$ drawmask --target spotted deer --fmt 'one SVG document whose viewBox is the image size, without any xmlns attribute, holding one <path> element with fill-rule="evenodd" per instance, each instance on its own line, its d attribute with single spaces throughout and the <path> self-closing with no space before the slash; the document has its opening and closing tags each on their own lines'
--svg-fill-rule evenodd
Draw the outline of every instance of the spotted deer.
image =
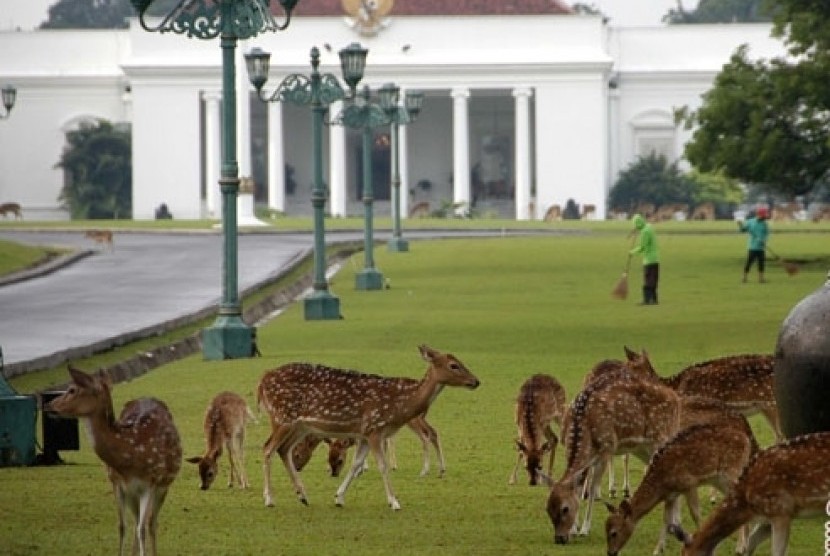
<svg viewBox="0 0 830 556">
<path fill-rule="evenodd" d="M 247 479 L 244 462 L 244 450 L 245 430 L 247 423 L 255 418 L 244 399 L 236 393 L 224 391 L 218 394 L 212 399 L 206 411 L 203 425 L 206 442 L 204 455 L 187 458 L 187 462 L 197 464 L 200 478 L 200 489 L 207 490 L 216 478 L 218 471 L 218 463 L 225 447 L 228 451 L 229 469 L 228 488 L 233 487 L 235 479 L 241 489 L 248 488 L 249 484 Z"/>
<path fill-rule="evenodd" d="M 105 465 L 116 496 L 119 526 L 119 553 L 124 555 L 125 510 L 130 512 L 136 522 L 133 539 L 133 554 L 137 546 L 140 556 L 156 555 L 156 534 L 159 514 L 169 489 L 181 468 L 182 452 L 180 438 L 171 413 L 163 402 L 153 398 L 141 398 L 127 402 L 116 421 L 111 395 L 111 381 L 105 373 L 89 374 L 70 366 L 69 371 L 72 381 L 65 393 L 54 399 L 47 405 L 46 410 L 60 415 L 79 418 L 85 425 L 95 452 Z"/>
<path fill-rule="evenodd" d="M 662 377 L 653 369 L 647 351 L 637 353 L 625 347 L 628 361 L 636 365 L 682 395 L 706 397 L 721 400 L 731 408 L 749 417 L 759 413 L 763 415 L 773 430 L 777 439 L 783 438 L 773 389 L 774 377 L 774 356 L 770 354 L 746 354 L 726 356 L 692 364 L 673 376 Z"/>
<path fill-rule="evenodd" d="M 515 405 L 515 420 L 518 430 L 518 437 L 516 441 L 518 457 L 509 479 L 509 484 L 515 484 L 519 467 L 523 460 L 528 473 L 530 485 L 536 485 L 539 481 L 538 471 L 542 469 L 545 454 L 549 452 L 547 474 L 551 476 L 556 450 L 559 440 L 551 426 L 553 422 L 561 429 L 562 422 L 567 405 L 565 390 L 558 380 L 548 374 L 535 374 L 527 379 L 521 386 Z"/>
<path fill-rule="evenodd" d="M 663 520 L 665 527 L 661 529 L 659 539 L 653 551 L 654 556 L 660 554 L 665 550 L 666 531 L 669 525 L 680 523 L 680 496 L 685 494 L 689 498 L 696 499 L 696 489 L 703 484 L 713 485 L 724 493 L 729 493 L 752 456 L 759 450 L 757 442 L 745 417 L 727 409 L 721 404 L 720 416 L 683 429 L 659 448 L 649 461 L 646 472 L 640 484 L 630 500 L 624 500 L 618 507 L 605 503 L 610 513 L 605 524 L 607 551 L 608 556 L 617 556 L 630 538 L 640 520 L 660 503 L 664 504 Z M 701 521 L 697 504 L 690 504 L 691 514 L 696 525 Z"/>
<path fill-rule="evenodd" d="M 630 372 L 621 372 L 593 382 L 578 394 L 568 411 L 563 429 L 567 456 L 566 470 L 557 482 L 549 481 L 551 488 L 547 504 L 547 511 L 554 528 L 554 541 L 558 544 L 566 544 L 573 533 L 587 535 L 590 530 L 593 501 L 597 498 L 599 482 L 592 480 L 589 487 L 585 512 L 581 525 L 577 524 L 580 502 L 579 489 L 588 475 L 600 478 L 614 454 L 632 454 L 646 463 L 656 449 L 683 428 L 712 419 L 724 412 L 724 404 L 715 400 L 696 397 L 685 398 L 653 378 Z M 696 505 L 696 499 L 692 498 L 689 504 Z"/>
<path fill-rule="evenodd" d="M 356 476 L 360 474 L 369 450 L 373 452 L 382 477 L 388 503 L 393 510 L 399 510 L 401 506 L 393 491 L 389 478 L 385 441 L 413 418 L 426 412 L 444 386 L 477 388 L 480 382 L 455 356 L 421 345 L 419 350 L 428 367 L 423 378 L 417 382 L 304 363 L 289 363 L 266 373 L 260 381 L 257 393 L 258 404 L 269 414 L 272 431 L 264 446 L 264 499 L 267 506 L 273 506 L 270 479 L 270 463 L 274 451 L 278 452 L 290 477 L 299 500 L 307 505 L 305 488 L 289 455 L 296 444 L 309 434 L 339 438 L 353 438 L 358 442 L 355 460 L 336 493 L 335 504 L 342 507 L 347 489 Z"/>
<path fill-rule="evenodd" d="M 830 488 L 830 432 L 821 432 L 795 437 L 759 452 L 753 457 L 732 490 L 692 537 L 679 526 L 674 525 L 669 529 L 684 545 L 682 556 L 712 556 L 717 546 L 737 529 L 753 520 L 760 519 L 764 522 L 754 528 L 747 541 L 745 555 L 751 556 L 761 542 L 772 536 L 771 556 L 786 556 L 792 519 L 825 514 Z"/>
</svg>

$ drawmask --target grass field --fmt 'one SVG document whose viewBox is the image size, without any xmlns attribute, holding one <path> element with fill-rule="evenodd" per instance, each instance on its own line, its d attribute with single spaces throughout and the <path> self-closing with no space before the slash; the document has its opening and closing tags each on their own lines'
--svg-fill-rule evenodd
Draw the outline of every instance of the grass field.
<svg viewBox="0 0 830 556">
<path fill-rule="evenodd" d="M 800 274 L 791 277 L 771 262 L 767 284 L 740 284 L 746 238 L 734 233 L 672 233 L 673 227 L 657 228 L 662 249 L 660 306 L 637 307 L 641 277 L 635 264 L 629 281 L 631 295 L 627 301 L 612 300 L 610 292 L 621 275 L 629 242 L 623 227 L 611 227 L 604 233 L 565 234 L 540 237 L 412 242 L 409 254 L 375 251 L 376 264 L 390 282 L 389 290 L 369 292 L 354 290 L 354 275 L 364 264 L 358 252 L 332 280 L 332 291 L 341 299 L 342 321 L 304 321 L 299 303 L 257 330 L 263 358 L 215 362 L 193 357 L 161 368 L 114 390 L 116 408 L 135 396 L 155 396 L 167 401 L 177 420 L 186 455 L 199 455 L 203 449 L 202 418 L 210 397 L 227 388 L 245 396 L 253 406 L 256 383 L 265 370 L 290 361 L 308 361 L 390 375 L 421 376 L 425 367 L 416 348 L 421 343 L 456 354 L 483 382 L 477 391 L 444 390 L 429 413 L 429 421 L 440 431 L 447 459 L 447 477 L 420 477 L 420 442 L 406 429 L 397 437 L 398 469 L 391 477 L 403 511 L 389 511 L 375 466 L 351 486 L 344 508 L 335 508 L 333 497 L 339 480 L 327 476 L 321 450 L 303 473 L 310 501 L 308 508 L 297 502 L 284 469 L 277 462 L 272 470 L 276 508 L 263 507 L 260 446 L 269 434 L 264 419 L 248 428 L 247 469 L 253 487 L 247 491 L 224 489 L 227 460 L 221 460 L 221 476 L 209 492 L 198 491 L 196 467 L 185 464 L 161 514 L 159 537 L 161 554 L 404 555 L 439 554 L 605 554 L 604 509 L 596 509 L 592 533 L 565 546 L 554 546 L 545 507 L 546 488 L 506 484 L 515 459 L 513 405 L 519 386 L 530 373 L 548 372 L 560 379 L 572 399 L 585 372 L 600 359 L 623 357 L 623 346 L 647 349 L 661 374 L 671 374 L 691 363 L 726 354 L 773 351 L 781 323 L 796 303 L 823 284 L 830 261 L 826 233 L 773 234 L 775 251 L 803 262 Z M 9 555 L 59 554 L 94 555 L 115 553 L 118 539 L 114 501 L 101 464 L 83 436 L 80 452 L 64 452 L 65 467 L 0 469 L 0 548 Z M 789 556 L 815 556 L 824 544 L 824 518 L 799 521 L 792 534 Z M 636 555 L 650 554 L 657 537 L 661 511 L 657 509 L 641 524 L 624 553 Z M 769 445 L 773 436 L 761 420 L 752 419 L 760 444 Z M 642 464 L 634 464 L 632 476 L 635 485 L 642 475 Z M 679 554 L 679 544 L 670 539 L 666 554 Z M 730 539 L 718 551 L 729 555 L 734 545 Z M 557 458 L 556 477 L 564 470 L 561 458 Z M 758 554 L 770 554 L 767 542 Z"/>
</svg>

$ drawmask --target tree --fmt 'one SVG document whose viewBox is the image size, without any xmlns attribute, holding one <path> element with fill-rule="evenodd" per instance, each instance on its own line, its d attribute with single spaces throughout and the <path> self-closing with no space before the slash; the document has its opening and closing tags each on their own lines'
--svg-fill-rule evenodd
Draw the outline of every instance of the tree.
<svg viewBox="0 0 830 556">
<path fill-rule="evenodd" d="M 48 9 L 48 18 L 39 28 L 44 29 L 94 28 L 98 29 L 127 28 L 127 18 L 133 16 L 135 12 L 131 5 L 129 0 L 60 0 Z"/>
<path fill-rule="evenodd" d="M 111 29 L 128 28 L 128 18 L 135 16 L 136 12 L 129 0 L 58 0 L 48 10 L 48 18 L 39 28 L 44 29 Z M 150 15 L 167 14 L 180 0 L 154 0 L 147 12 Z"/>
<path fill-rule="evenodd" d="M 94 124 L 84 123 L 78 129 L 67 133 L 68 146 L 57 165 L 66 172 L 66 182 L 58 198 L 69 211 L 73 219 L 131 219 L 132 172 L 131 163 L 131 131 L 102 120 Z"/>
<path fill-rule="evenodd" d="M 826 92 L 828 88 L 816 73 L 816 65 L 803 62 L 793 64 L 783 59 L 768 61 L 750 61 L 744 46 L 737 50 L 716 78 L 714 86 L 703 97 L 703 104 L 696 112 L 680 109 L 675 116 L 689 129 L 695 128 L 691 139 L 685 146 L 685 156 L 692 165 L 704 172 L 723 171 L 724 175 L 759 187 L 769 192 L 777 192 L 790 197 L 807 193 L 824 180 L 830 163 L 830 113 L 825 99 L 815 97 L 813 84 Z"/>
<path fill-rule="evenodd" d="M 699 185 L 680 171 L 676 163 L 669 164 L 665 156 L 652 153 L 647 156 L 642 156 L 621 172 L 617 181 L 609 193 L 608 201 L 610 206 L 630 213 L 638 203 L 649 202 L 659 206 L 672 203 L 687 204 L 693 204 L 697 199 Z"/>
<path fill-rule="evenodd" d="M 678 0 L 678 9 L 672 9 L 663 17 L 663 21 L 669 24 L 735 23 L 760 22 L 767 22 L 772 20 L 771 9 L 768 5 L 767 0 L 701 0 L 696 9 L 691 11 L 686 11 L 683 7 L 682 2 Z"/>
</svg>

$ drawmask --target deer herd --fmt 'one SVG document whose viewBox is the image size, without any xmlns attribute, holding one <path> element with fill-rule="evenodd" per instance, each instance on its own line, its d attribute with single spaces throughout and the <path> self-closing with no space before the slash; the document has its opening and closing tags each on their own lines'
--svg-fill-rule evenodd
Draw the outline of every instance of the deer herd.
<svg viewBox="0 0 830 556">
<path fill-rule="evenodd" d="M 701 362 L 665 378 L 654 369 L 646 351 L 625 350 L 625 358 L 602 360 L 586 373 L 581 389 L 569 404 L 562 384 L 550 374 L 534 374 L 521 383 L 515 405 L 517 460 L 507 481 L 515 485 L 520 467 L 526 470 L 529 484 L 548 486 L 546 508 L 556 545 L 566 545 L 576 536 L 590 535 L 594 502 L 600 498 L 602 476 L 609 470 L 609 498 L 615 498 L 613 458 L 624 457 L 623 500 L 616 505 L 604 500 L 608 512 L 604 528 L 608 556 L 620 555 L 641 520 L 659 505 L 663 506 L 662 526 L 652 554 L 665 552 L 668 533 L 680 541 L 683 556 L 711 555 L 723 540 L 735 534 L 737 554 L 752 555 L 760 543 L 771 536 L 772 556 L 786 555 L 792 519 L 824 513 L 830 493 L 830 431 L 783 440 L 773 395 L 773 357 L 769 355 L 737 355 Z M 396 467 L 393 437 L 404 426 L 416 433 L 423 446 L 422 476 L 430 471 L 430 445 L 436 450 L 441 478 L 446 468 L 438 431 L 425 419 L 431 405 L 446 386 L 477 389 L 480 380 L 455 356 L 423 345 L 418 348 L 428 367 L 422 379 L 389 377 L 295 361 L 265 372 L 256 386 L 256 406 L 266 414 L 270 432 L 263 446 L 263 496 L 266 507 L 275 505 L 270 481 L 273 454 L 278 454 L 300 503 L 309 504 L 309 497 L 300 475 L 318 445 L 326 444 L 331 476 L 340 476 L 350 446 L 356 451 L 333 500 L 342 507 L 350 484 L 367 469 L 367 454 L 373 454 L 389 508 L 401 509 L 388 473 Z M 65 393 L 48 404 L 45 410 L 83 420 L 96 455 L 104 462 L 117 504 L 120 555 L 125 553 L 125 511 L 133 516 L 132 554 L 156 554 L 156 533 L 160 510 L 183 461 L 181 440 L 169 408 L 160 399 L 144 398 L 128 401 L 117 419 L 113 407 L 110 378 L 104 373 L 89 374 L 70 366 L 71 381 Z M 256 419 L 243 397 L 226 390 L 210 400 L 204 418 L 205 453 L 185 460 L 197 466 L 200 489 L 207 490 L 216 479 L 222 450 L 228 451 L 228 487 L 249 488 L 243 453 L 247 423 Z M 777 444 L 760 448 L 746 417 L 760 413 L 772 428 Z M 720 492 L 721 503 L 702 522 L 698 489 L 706 484 Z M 628 455 L 644 462 L 643 476 L 633 493 L 629 492 Z M 685 502 L 697 530 L 690 534 L 681 522 L 681 500 Z M 560 445 L 562 474 L 553 478 L 554 458 Z"/>
</svg>

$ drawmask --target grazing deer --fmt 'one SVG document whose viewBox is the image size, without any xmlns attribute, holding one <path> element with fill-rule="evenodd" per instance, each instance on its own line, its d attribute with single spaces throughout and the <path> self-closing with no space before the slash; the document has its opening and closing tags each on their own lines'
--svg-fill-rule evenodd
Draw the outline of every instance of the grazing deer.
<svg viewBox="0 0 830 556">
<path fill-rule="evenodd" d="M 726 407 L 720 402 L 697 397 L 684 398 L 670 388 L 649 376 L 642 376 L 633 372 L 622 372 L 618 374 L 609 373 L 604 378 L 594 381 L 577 396 L 566 415 L 562 434 L 566 437 L 567 467 L 559 481 L 552 483 L 547 505 L 547 511 L 555 531 L 554 541 L 558 544 L 566 544 L 574 532 L 586 536 L 590 531 L 593 501 L 597 498 L 600 478 L 614 455 L 631 453 L 646 463 L 655 450 L 678 431 L 691 425 L 709 420 L 722 414 Z M 581 526 L 577 526 L 579 506 L 578 488 L 588 475 L 592 478 L 588 487 L 587 505 Z M 693 497 L 688 503 L 695 505 L 697 500 Z"/>
<path fill-rule="evenodd" d="M 12 202 L 0 204 L 0 214 L 6 219 L 7 214 L 11 213 L 15 219 L 23 220 L 21 204 Z"/>
<path fill-rule="evenodd" d="M 112 231 L 106 230 L 90 230 L 85 233 L 85 237 L 90 239 L 96 243 L 107 247 L 111 250 L 113 249 L 113 235 Z"/>
<path fill-rule="evenodd" d="M 709 202 L 706 202 L 696 206 L 693 210 L 689 218 L 691 220 L 715 220 L 715 208 L 713 203 Z"/>
<path fill-rule="evenodd" d="M 793 519 L 815 515 L 825 515 L 830 489 L 830 432 L 821 432 L 795 437 L 759 452 L 752 459 L 732 490 L 693 536 L 686 534 L 681 527 L 674 525 L 669 530 L 684 543 L 683 556 L 711 556 L 718 545 L 735 530 L 755 519 L 762 518 L 765 522 L 755 528 L 747 540 L 745 555 L 751 556 L 759 544 L 772 534 L 771 556 L 786 556 L 791 523 Z"/>
<path fill-rule="evenodd" d="M 131 513 L 136 523 L 133 545 L 133 554 L 137 546 L 141 556 L 156 554 L 156 534 L 159 514 L 169 489 L 181 468 L 182 452 L 180 438 L 172 416 L 164 402 L 151 398 L 136 399 L 125 404 L 118 420 L 115 419 L 111 395 L 111 383 L 108 375 L 100 374 L 91 375 L 69 366 L 72 381 L 66 392 L 49 403 L 45 409 L 61 415 L 79 418 L 85 423 L 95 452 L 106 466 L 108 476 L 113 485 L 117 501 L 119 525 L 119 553 L 124 555 L 125 509 Z"/>
<path fill-rule="evenodd" d="M 197 465 L 201 481 L 200 488 L 206 491 L 216 478 L 218 470 L 218 462 L 224 447 L 228 449 L 229 471 L 228 488 L 233 487 L 235 478 L 240 488 L 244 489 L 249 487 L 244 464 L 244 450 L 245 428 L 248 421 L 255 418 L 253 414 L 242 397 L 235 393 L 226 391 L 216 395 L 209 404 L 204 419 L 204 432 L 206 440 L 206 449 L 204 455 L 188 458 L 186 461 Z"/>
<path fill-rule="evenodd" d="M 550 426 L 554 421 L 560 429 L 567 405 L 565 390 L 555 377 L 544 374 L 536 374 L 527 379 L 522 385 L 515 405 L 515 421 L 518 428 L 518 438 L 516 442 L 518 450 L 518 457 L 509 479 L 509 484 L 515 484 L 519 467 L 524 459 L 529 477 L 530 485 L 537 485 L 539 477 L 538 473 L 542 468 L 545 453 L 549 452 L 547 475 L 552 475 L 555 452 L 559 439 Z"/>
<path fill-rule="evenodd" d="M 605 523 L 607 551 L 608 556 L 617 556 L 628 541 L 640 520 L 660 503 L 664 503 L 664 526 L 652 554 L 657 555 L 664 551 L 667 527 L 672 524 L 679 525 L 680 521 L 679 499 L 681 494 L 696 500 L 696 489 L 703 484 L 713 485 L 724 493 L 729 493 L 752 456 L 760 449 L 745 416 L 727 410 L 721 405 L 723 412 L 720 417 L 685 428 L 660 447 L 649 462 L 645 476 L 631 499 L 623 501 L 618 508 L 606 503 L 610 514 Z M 691 513 L 694 523 L 699 524 L 699 512 L 696 504 L 690 504 Z"/>
<path fill-rule="evenodd" d="M 416 204 L 410 209 L 409 214 L 409 218 L 424 218 L 429 216 L 430 212 L 430 203 L 426 201 L 421 201 Z"/>
<path fill-rule="evenodd" d="M 327 458 L 330 471 L 332 477 L 338 477 L 344 465 L 346 454 L 349 448 L 355 444 L 354 439 L 349 438 L 343 439 L 337 439 L 325 438 L 314 435 L 308 435 L 303 440 L 296 444 L 292 452 L 292 457 L 295 468 L 298 472 L 302 470 L 310 460 L 313 453 L 319 444 L 324 443 L 328 445 L 329 449 Z"/>
<path fill-rule="evenodd" d="M 625 351 L 629 362 L 637 365 L 680 394 L 686 396 L 698 396 L 721 400 L 731 408 L 748 417 L 758 413 L 762 414 L 770 425 L 779 441 L 783 436 L 781 430 L 773 388 L 774 378 L 774 356 L 770 354 L 746 354 L 721 357 L 690 365 L 675 375 L 665 378 L 659 377 L 651 365 L 647 352 L 644 350 L 639 354 L 626 347 Z"/>
<path fill-rule="evenodd" d="M 267 506 L 273 506 L 270 479 L 270 463 L 274 450 L 278 452 L 291 479 L 300 502 L 307 504 L 305 489 L 289 455 L 296 444 L 309 434 L 340 438 L 354 438 L 358 445 L 355 461 L 337 491 L 335 501 L 337 506 L 343 506 L 345 493 L 355 477 L 360 474 L 369 450 L 373 452 L 384 483 L 388 505 L 395 511 L 401 507 L 390 485 L 384 442 L 413 418 L 425 413 L 445 385 L 476 389 L 480 381 L 454 356 L 422 345 L 419 349 L 422 356 L 429 364 L 424 378 L 420 381 L 380 376 L 304 363 L 289 363 L 265 374 L 259 383 L 257 397 L 259 404 L 269 414 L 272 431 L 264 446 L 264 499 Z"/>
</svg>

